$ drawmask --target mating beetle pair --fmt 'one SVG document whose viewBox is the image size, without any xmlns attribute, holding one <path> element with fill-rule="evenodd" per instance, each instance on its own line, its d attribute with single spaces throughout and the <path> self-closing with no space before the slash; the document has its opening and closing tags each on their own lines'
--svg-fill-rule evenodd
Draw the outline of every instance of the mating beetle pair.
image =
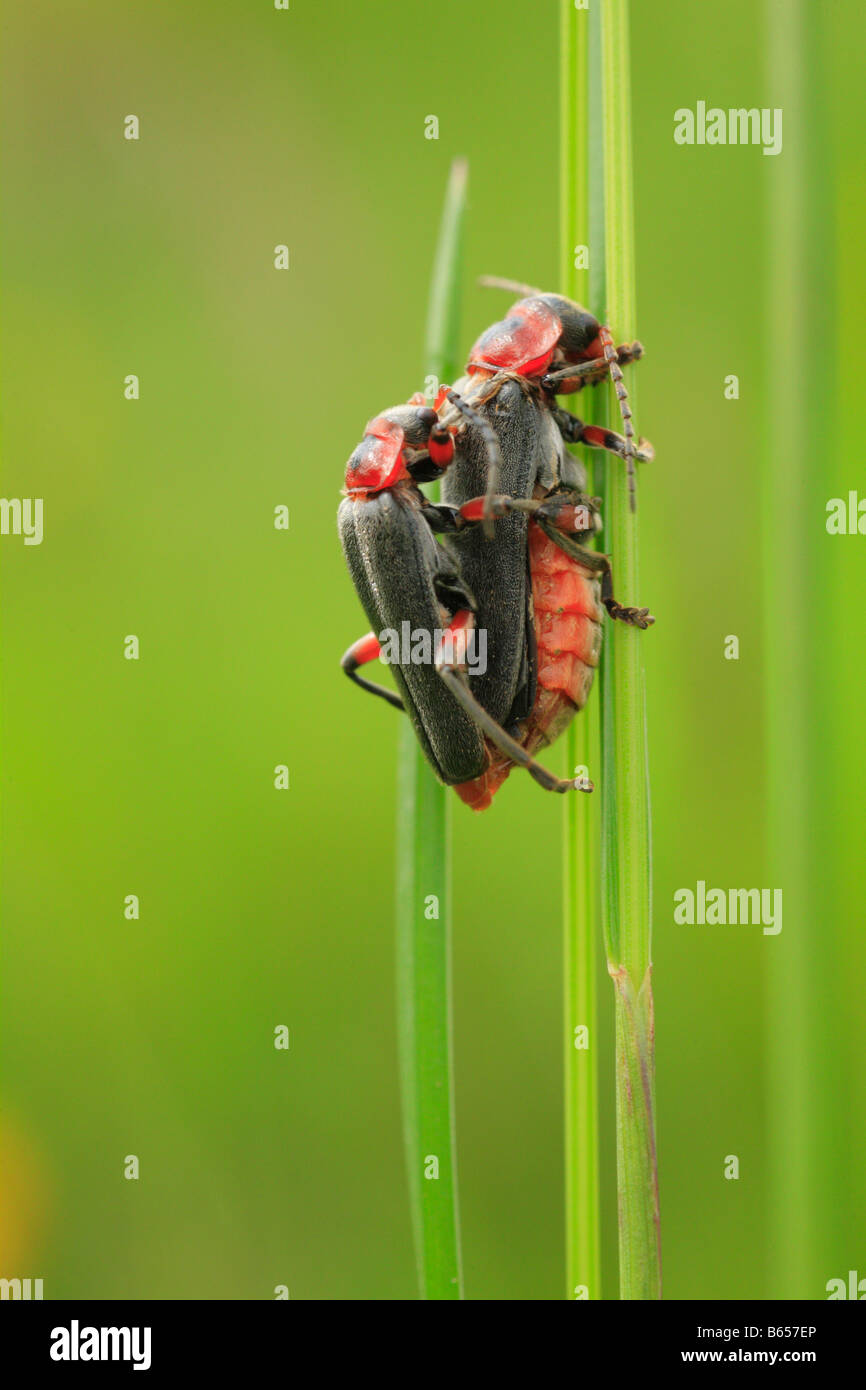
<svg viewBox="0 0 866 1390">
<path fill-rule="evenodd" d="M 615 348 L 609 330 L 582 307 L 563 297 L 527 290 L 505 319 L 485 332 L 472 349 L 466 373 L 453 390 L 444 387 L 431 409 L 420 396 L 375 418 L 349 461 L 338 524 L 350 573 L 373 629 L 343 656 L 343 668 L 354 681 L 407 711 L 434 772 L 476 810 L 484 809 L 514 764 L 525 767 L 544 788 L 561 792 L 592 787 L 557 777 L 539 764 L 533 754 L 558 736 L 586 701 L 600 650 L 602 613 L 643 628 L 653 621 L 646 609 L 622 607 L 613 595 L 609 560 L 583 544 L 601 527 L 596 500 L 585 496 L 586 471 L 564 446 L 574 440 L 619 454 L 629 462 L 653 457 L 643 440 L 636 448 L 620 365 L 641 357 L 640 343 Z M 446 650 L 434 663 L 405 660 L 391 667 L 400 695 L 367 681 L 358 670 L 381 653 L 378 635 L 407 621 L 415 628 L 463 638 L 477 626 L 486 632 L 488 669 L 470 677 L 461 658 Z M 624 420 L 624 435 L 588 425 L 557 406 L 555 398 L 607 378 L 614 379 Z M 442 476 L 442 502 L 434 505 L 420 490 L 419 484 Z"/>
</svg>

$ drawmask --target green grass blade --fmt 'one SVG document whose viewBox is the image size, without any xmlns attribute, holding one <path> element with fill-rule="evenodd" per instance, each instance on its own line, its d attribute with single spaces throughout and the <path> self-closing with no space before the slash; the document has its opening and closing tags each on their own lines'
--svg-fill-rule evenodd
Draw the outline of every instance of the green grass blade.
<svg viewBox="0 0 866 1390">
<path fill-rule="evenodd" d="M 457 1299 L 462 1297 L 451 1047 L 452 1022 L 450 941 L 451 925 L 450 859 L 449 849 L 451 793 L 437 781 L 419 747 L 408 720 L 404 719 L 400 737 L 397 833 L 397 993 L 402 1102 L 408 1178 L 420 1294 L 425 1299 Z M 457 362 L 459 323 L 459 280 L 467 175 L 465 161 L 454 162 L 445 201 L 431 287 L 426 344 L 426 373 L 442 381 L 453 381 Z"/>
<path fill-rule="evenodd" d="M 767 160 L 768 220 L 765 338 L 768 367 L 762 508 L 768 826 L 767 863 L 773 886 L 783 889 L 784 930 L 768 942 L 767 1120 L 769 1238 L 772 1296 L 786 1299 L 822 1297 L 827 1278 L 837 1273 L 831 1252 L 846 1245 L 837 1235 L 846 1217 L 837 1157 L 844 1152 L 846 1091 L 840 1061 L 834 997 L 844 972 L 834 954 L 832 843 L 828 843 L 815 800 L 826 796 L 830 749 L 824 741 L 830 722 L 824 707 L 819 662 L 803 661 L 803 632 L 822 632 L 847 610 L 827 600 L 820 525 L 831 474 L 835 337 L 828 270 L 833 254 L 832 204 L 833 176 L 829 157 L 826 10 L 799 0 L 769 0 L 765 8 L 770 98 L 784 113 L 784 148 L 779 157 Z M 793 308 L 822 350 L 821 387 L 795 335 L 778 332 Z"/>
<path fill-rule="evenodd" d="M 596 935 L 598 915 L 598 815 L 588 798 L 576 795 L 565 797 L 563 877 L 564 977 L 565 1190 L 567 1298 L 601 1298 L 601 1269 L 599 1220 L 598 1049 L 596 978 Z M 589 300 L 586 272 L 575 266 L 575 248 L 590 243 L 588 192 L 589 109 L 588 92 L 588 12 L 577 10 L 572 0 L 560 0 L 560 291 L 584 303 Z M 599 760 L 596 699 L 573 722 L 567 734 L 567 765 L 571 776 L 579 766 L 598 770 Z"/>
<path fill-rule="evenodd" d="M 463 235 L 468 174 L 468 163 L 458 158 L 452 165 L 439 232 L 430 292 L 425 343 L 425 370 L 427 374 L 436 376 L 439 382 L 450 382 L 456 377 L 459 366 L 460 281 L 463 251 Z"/>
<path fill-rule="evenodd" d="M 608 967 L 615 985 L 618 1207 L 621 1299 L 660 1299 L 661 1271 L 654 1096 L 654 1043 L 651 974 L 651 893 L 649 801 L 642 645 L 647 635 L 620 623 L 607 623 L 602 665 L 602 847 L 603 909 Z M 620 342 L 636 335 L 628 0 L 606 0 L 595 20 L 601 32 L 606 294 L 605 319 Z M 604 503 L 605 549 L 613 555 L 615 591 L 621 602 L 635 604 L 642 601 L 639 583 L 637 513 L 630 511 L 626 469 L 607 461 L 599 491 Z M 635 410 L 633 371 L 627 383 Z M 611 387 L 609 407 L 612 419 L 617 408 Z"/>
</svg>

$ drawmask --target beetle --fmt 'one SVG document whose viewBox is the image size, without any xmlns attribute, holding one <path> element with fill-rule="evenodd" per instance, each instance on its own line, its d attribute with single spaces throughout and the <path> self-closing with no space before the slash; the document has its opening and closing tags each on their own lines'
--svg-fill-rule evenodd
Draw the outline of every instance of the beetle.
<svg viewBox="0 0 866 1390">
<path fill-rule="evenodd" d="M 453 433 L 435 407 L 425 406 L 417 395 L 408 405 L 392 407 L 373 419 L 347 464 L 343 499 L 338 512 L 338 529 L 349 570 L 373 630 L 353 644 L 342 657 L 343 671 L 360 686 L 408 713 L 424 753 L 440 780 L 451 785 L 467 783 L 485 773 L 491 746 L 526 768 L 543 786 L 559 791 L 575 789 L 575 781 L 559 778 L 542 767 L 494 720 L 473 693 L 464 669 L 467 640 L 476 630 L 478 605 L 453 556 L 436 540 L 436 533 L 477 530 L 482 537 L 493 499 L 499 515 L 505 516 L 503 498 L 490 494 L 501 469 L 500 441 L 490 424 L 450 388 L 443 388 L 436 403 L 440 409 L 448 402 L 462 418 L 460 449 L 471 443 L 483 465 L 484 489 L 465 509 L 432 503 L 420 490 L 419 483 L 444 475 L 458 453 Z M 359 670 L 383 654 L 381 638 L 387 632 L 399 632 L 408 623 L 412 632 L 439 637 L 435 659 L 414 660 L 405 652 L 391 665 L 399 694 L 366 679 Z"/>
<path fill-rule="evenodd" d="M 612 617 L 645 628 L 653 621 L 647 610 L 623 606 L 613 596 L 610 560 L 584 544 L 600 527 L 597 500 L 585 497 L 586 470 L 563 446 L 566 439 L 613 451 L 629 462 L 652 458 L 652 448 L 641 440 L 637 449 L 620 366 L 643 355 L 640 343 L 614 348 L 610 331 L 576 302 L 506 281 L 488 280 L 489 284 L 527 291 L 504 320 L 485 331 L 474 345 L 460 390 L 442 389 L 432 411 L 419 396 L 375 419 L 349 462 L 339 524 L 347 561 L 369 621 L 391 630 L 408 615 L 428 630 L 449 617 L 451 631 L 472 629 L 480 612 L 492 657 L 490 668 L 471 678 L 459 661 L 394 665 L 395 678 L 404 698 L 357 675 L 360 667 L 382 654 L 375 632 L 355 643 L 343 657 L 343 669 L 361 686 L 409 712 L 423 748 L 438 776 L 476 809 L 484 809 L 513 765 L 522 765 L 549 791 L 591 790 L 591 784 L 559 778 L 537 763 L 532 752 L 556 738 L 587 698 L 600 646 L 602 605 Z M 624 422 L 624 435 L 590 425 L 557 406 L 554 392 L 571 393 L 612 376 Z M 429 503 L 416 484 L 444 474 L 443 504 Z M 490 543 L 488 522 L 495 505 L 496 543 Z M 435 675 L 441 678 L 454 698 L 444 702 Z M 507 491 L 491 497 L 499 476 Z M 434 531 L 445 535 L 444 549 L 435 541 Z"/>
<path fill-rule="evenodd" d="M 487 545 L 469 528 L 444 539 L 466 584 L 472 589 L 487 631 L 488 671 L 472 681 L 471 691 L 493 721 L 506 730 L 529 756 L 556 738 L 586 702 L 600 651 L 603 609 L 617 620 L 645 629 L 654 621 L 647 609 L 621 605 L 614 596 L 610 558 L 585 546 L 601 526 L 597 500 L 586 498 L 586 469 L 564 446 L 567 440 L 604 448 L 626 458 L 631 473 L 634 458 L 648 461 L 654 452 L 642 439 L 636 448 L 620 363 L 638 360 L 643 350 L 639 342 L 615 349 L 609 330 L 583 307 L 563 297 L 532 291 L 478 339 L 471 352 L 466 376 L 454 386 L 493 427 L 500 442 L 502 496 L 497 501 L 496 541 Z M 625 427 L 623 436 L 585 423 L 556 405 L 555 392 L 570 392 L 609 376 L 614 380 Z M 485 466 L 474 435 L 467 434 L 442 484 L 443 501 L 471 517 L 478 510 L 472 502 L 483 486 Z M 456 787 L 459 796 L 476 810 L 485 809 L 515 761 L 491 740 L 485 773 Z M 441 673 L 458 701 L 468 705 L 467 681 L 458 672 Z M 487 281 L 498 286 L 517 288 L 512 282 Z"/>
<path fill-rule="evenodd" d="M 644 440 L 635 449 L 633 421 L 621 367 L 643 357 L 643 345 L 637 341 L 615 347 L 610 329 L 576 301 L 501 277 L 485 276 L 480 280 L 485 287 L 510 290 L 524 295 L 509 310 L 505 319 L 490 326 L 476 341 L 470 354 L 466 375 L 509 372 L 539 383 L 564 437 L 570 442 L 608 449 L 622 455 L 627 461 L 631 509 L 635 507 L 634 461 L 647 461 L 654 455 Z M 555 395 L 573 394 L 589 384 L 595 385 L 608 378 L 613 382 L 623 421 L 624 439 L 611 431 L 590 425 L 555 405 Z"/>
</svg>

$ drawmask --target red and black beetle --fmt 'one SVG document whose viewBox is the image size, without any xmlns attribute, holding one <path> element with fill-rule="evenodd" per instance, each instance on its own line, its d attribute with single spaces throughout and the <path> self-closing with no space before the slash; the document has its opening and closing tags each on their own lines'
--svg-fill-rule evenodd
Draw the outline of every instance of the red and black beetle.
<svg viewBox="0 0 866 1390">
<path fill-rule="evenodd" d="M 615 347 L 610 329 L 581 305 L 561 295 L 544 292 L 500 277 L 484 277 L 481 282 L 489 287 L 505 289 L 525 295 L 511 307 L 506 318 L 487 329 L 473 346 L 467 367 L 467 376 L 506 372 L 538 382 L 549 398 L 566 440 L 616 452 L 627 460 L 631 503 L 634 509 L 634 459 L 647 460 L 653 455 L 644 444 L 635 450 L 632 416 L 620 367 L 644 355 L 640 341 Z M 624 437 L 595 426 L 586 425 L 577 417 L 555 407 L 554 396 L 575 393 L 588 384 L 597 384 L 609 377 L 613 380 L 623 420 Z"/>
<path fill-rule="evenodd" d="M 351 646 L 342 658 L 343 670 L 359 685 L 408 713 L 425 754 L 442 782 L 458 785 L 484 774 L 491 744 L 527 766 L 542 783 L 563 791 L 575 786 L 537 766 L 476 700 L 459 659 L 439 650 L 435 660 L 412 660 L 412 653 L 391 665 L 399 694 L 359 676 L 359 669 L 381 655 L 383 632 L 399 632 L 407 623 L 413 632 L 465 637 L 477 624 L 477 604 L 452 557 L 437 541 L 434 533 L 482 529 L 492 499 L 488 487 L 497 480 L 500 466 L 499 440 L 490 425 L 455 393 L 443 387 L 436 405 L 452 404 L 464 420 L 457 449 L 471 445 L 483 461 L 483 489 L 465 509 L 433 504 L 417 485 L 443 474 L 455 456 L 454 437 L 437 412 L 416 396 L 409 405 L 391 408 L 369 423 L 364 438 L 347 463 L 343 501 L 338 511 L 338 527 L 349 570 L 373 630 Z"/>
<path fill-rule="evenodd" d="M 456 788 L 461 798 L 476 809 L 484 809 L 512 766 L 554 741 L 586 701 L 599 655 L 603 608 L 616 619 L 644 628 L 654 621 L 645 608 L 623 607 L 613 595 L 610 559 L 584 544 L 601 526 L 596 501 L 587 498 L 584 466 L 564 448 L 565 442 L 577 441 L 643 460 L 653 456 L 643 440 L 635 451 L 628 403 L 619 363 L 635 360 L 643 354 L 639 343 L 613 350 L 610 332 L 582 307 L 560 296 L 534 293 L 514 306 L 506 319 L 485 332 L 472 349 L 466 375 L 456 386 L 495 430 L 500 441 L 502 497 L 497 499 L 496 543 L 486 544 L 471 530 L 444 539 L 475 599 L 487 632 L 489 671 L 472 682 L 472 693 L 496 723 L 503 726 L 523 750 L 524 758 L 513 759 L 491 740 L 485 773 Z M 555 392 L 575 390 L 613 374 L 611 356 L 615 354 L 617 391 L 626 427 L 625 437 L 584 423 L 556 405 Z M 484 478 L 484 463 L 473 437 L 458 437 L 457 455 L 443 482 L 443 500 L 469 515 Z M 447 676 L 459 700 L 463 692 Z"/>
<path fill-rule="evenodd" d="M 338 522 L 345 555 L 361 601 L 375 630 L 346 651 L 342 667 L 354 681 L 410 714 L 423 749 L 438 776 L 475 809 L 484 809 L 514 764 L 523 766 L 549 791 L 591 790 L 591 786 L 558 777 L 537 763 L 533 753 L 555 739 L 587 698 L 600 646 L 602 604 L 612 616 L 644 628 L 653 621 L 646 609 L 622 607 L 613 596 L 609 559 L 580 544 L 600 528 L 596 501 L 585 496 L 586 470 L 564 447 L 564 439 L 610 450 L 631 461 L 653 457 L 643 440 L 635 452 L 631 416 L 619 366 L 643 354 L 639 343 L 615 349 L 609 331 L 584 309 L 561 296 L 532 292 L 477 341 L 459 390 L 442 389 L 433 410 L 418 397 L 375 418 L 350 459 Z M 402 697 L 357 675 L 360 667 L 381 654 L 377 634 L 407 622 L 426 629 L 484 627 L 489 667 L 472 678 L 455 662 L 397 664 L 392 668 Z M 556 405 L 555 396 L 607 378 L 615 379 L 626 435 L 591 426 Z M 431 504 L 416 484 L 443 475 L 443 504 Z M 478 525 L 492 514 L 497 517 L 495 539 Z"/>
</svg>

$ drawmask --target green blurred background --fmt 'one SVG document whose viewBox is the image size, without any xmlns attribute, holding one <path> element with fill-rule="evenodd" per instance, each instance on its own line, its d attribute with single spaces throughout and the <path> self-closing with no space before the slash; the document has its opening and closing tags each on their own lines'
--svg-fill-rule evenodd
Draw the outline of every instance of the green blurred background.
<svg viewBox="0 0 866 1390">
<path fill-rule="evenodd" d="M 285 1283 L 293 1299 L 408 1298 L 415 1292 L 397 1093 L 392 902 L 397 717 L 344 681 L 338 657 L 365 626 L 333 525 L 345 461 L 370 416 L 420 385 L 427 285 L 448 164 L 456 153 L 470 158 L 464 345 L 508 303 L 473 284 L 483 271 L 554 287 L 558 252 L 556 4 L 315 4 L 226 1 L 37 3 L 7 9 L 3 22 L 3 495 L 45 498 L 45 543 L 3 538 L 3 1275 L 44 1277 L 46 1297 L 264 1299 Z M 769 1297 L 779 1291 L 767 1214 L 767 968 L 786 941 L 751 928 L 674 927 L 671 895 L 686 885 L 765 886 L 762 661 L 759 558 L 762 407 L 774 335 L 798 335 L 818 368 L 825 359 L 797 305 L 771 331 L 763 323 L 765 180 L 770 162 L 755 148 L 687 149 L 673 144 L 673 110 L 696 104 L 772 107 L 761 11 L 746 0 L 632 4 L 640 368 L 640 430 L 655 442 L 658 462 L 642 474 L 642 595 L 659 620 L 645 643 L 654 830 L 658 1120 L 667 1297 Z M 459 1171 L 467 1296 L 498 1299 L 559 1298 L 563 1285 L 560 848 L 562 804 L 515 773 L 484 818 L 455 805 L 455 1011 Z M 815 388 L 837 424 L 838 449 L 816 460 L 814 582 L 835 622 L 802 632 L 803 675 L 820 680 L 826 715 L 819 748 L 791 748 L 792 767 L 810 767 L 826 914 L 814 921 L 839 987 L 823 1011 L 834 1060 L 826 1079 L 846 1115 L 825 1249 L 804 1294 L 821 1299 L 827 1279 L 865 1267 L 862 864 L 864 544 L 824 534 L 824 501 L 857 486 L 863 306 L 863 9 L 842 0 L 828 9 L 835 198 L 826 205 L 841 361 Z M 606 1294 L 616 1289 L 609 989 L 602 981 Z M 739 635 L 740 661 L 723 660 L 723 638 Z M 290 246 L 289 272 L 272 268 L 276 244 Z M 725 1155 L 740 1156 L 740 1181 L 723 1179 Z M 291 1028 L 290 1051 L 273 1049 L 275 1025 Z M 290 766 L 291 790 L 273 789 L 277 763 Z M 127 374 L 140 375 L 141 400 L 123 399 Z M 124 898 L 140 895 L 141 920 L 125 921 Z M 142 658 L 123 660 L 123 637 L 135 633 Z M 726 374 L 740 376 L 740 400 L 724 400 Z M 272 527 L 278 503 L 291 509 L 289 532 Z M 124 1156 L 135 1153 L 141 1180 L 123 1180 Z M 129 113 L 142 122 L 139 142 L 122 138 Z M 426 115 L 439 116 L 439 141 L 423 138 Z"/>
</svg>

